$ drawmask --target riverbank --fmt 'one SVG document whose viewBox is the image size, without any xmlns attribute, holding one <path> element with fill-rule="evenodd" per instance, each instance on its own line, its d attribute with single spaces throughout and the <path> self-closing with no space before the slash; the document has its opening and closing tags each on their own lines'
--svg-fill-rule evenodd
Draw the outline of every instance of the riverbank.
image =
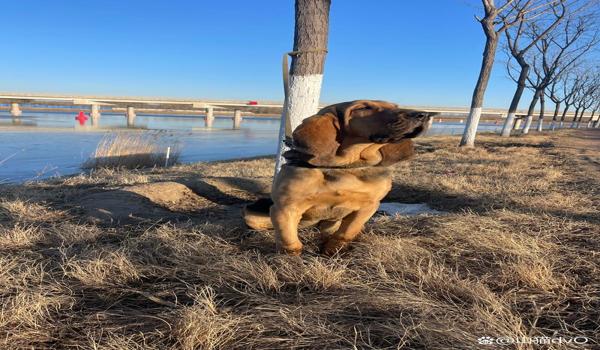
<svg viewBox="0 0 600 350">
<path fill-rule="evenodd" d="M 448 214 L 440 216 L 374 217 L 352 249 L 338 257 L 328 259 L 317 254 L 317 234 L 311 230 L 302 231 L 306 252 L 301 258 L 276 254 L 272 232 L 251 232 L 244 227 L 239 212 L 242 205 L 268 193 L 274 164 L 271 157 L 216 163 L 198 163 L 145 171 L 103 171 L 33 183 L 0 186 L 0 296 L 0 348 L 34 348 L 67 347 L 123 349 L 206 348 L 436 348 L 479 348 L 478 338 L 555 336 L 597 343 L 600 297 L 600 130 L 563 130 L 553 133 L 506 139 L 491 135 L 480 135 L 477 149 L 457 149 L 459 137 L 441 136 L 418 139 L 418 154 L 413 161 L 395 166 L 394 185 L 386 201 L 423 203 Z"/>
</svg>

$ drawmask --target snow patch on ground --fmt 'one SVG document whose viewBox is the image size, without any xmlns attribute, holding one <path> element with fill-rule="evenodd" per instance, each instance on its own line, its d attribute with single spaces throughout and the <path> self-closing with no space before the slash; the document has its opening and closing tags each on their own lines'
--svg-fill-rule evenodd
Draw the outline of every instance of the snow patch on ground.
<svg viewBox="0 0 600 350">
<path fill-rule="evenodd" d="M 414 204 L 394 202 L 389 202 L 387 203 L 381 203 L 378 212 L 387 215 L 394 216 L 396 215 L 413 216 L 425 214 L 432 215 L 442 215 L 447 212 L 440 211 L 430 208 L 427 204 L 423 203 L 418 203 Z"/>
</svg>

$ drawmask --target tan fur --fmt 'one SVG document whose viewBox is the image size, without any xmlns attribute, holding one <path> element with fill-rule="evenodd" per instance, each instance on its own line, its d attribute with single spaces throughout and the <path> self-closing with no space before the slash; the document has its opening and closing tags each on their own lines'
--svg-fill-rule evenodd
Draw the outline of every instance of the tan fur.
<svg viewBox="0 0 600 350">
<path fill-rule="evenodd" d="M 298 227 L 310 225 L 325 225 L 336 229 L 322 231 L 323 237 L 323 253 L 330 255 L 335 253 L 358 235 L 366 222 L 376 211 L 382 198 L 388 193 L 391 187 L 391 173 L 388 168 L 330 169 L 295 167 L 284 165 L 274 181 L 273 191 L 271 195 L 274 203 L 270 210 L 270 217 L 276 232 L 277 242 L 280 249 L 289 254 L 300 254 L 303 245 L 298 238 Z"/>
</svg>

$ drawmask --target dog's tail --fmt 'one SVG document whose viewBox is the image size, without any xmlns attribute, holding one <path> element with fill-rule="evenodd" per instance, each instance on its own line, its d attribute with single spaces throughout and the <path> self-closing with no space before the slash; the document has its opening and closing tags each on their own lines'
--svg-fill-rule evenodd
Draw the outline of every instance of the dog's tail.
<svg viewBox="0 0 600 350">
<path fill-rule="evenodd" d="M 273 228 L 269 212 L 270 208 L 273 204 L 273 201 L 269 198 L 262 198 L 251 204 L 244 206 L 243 211 L 243 217 L 247 225 L 251 228 L 255 230 L 268 230 Z"/>
</svg>

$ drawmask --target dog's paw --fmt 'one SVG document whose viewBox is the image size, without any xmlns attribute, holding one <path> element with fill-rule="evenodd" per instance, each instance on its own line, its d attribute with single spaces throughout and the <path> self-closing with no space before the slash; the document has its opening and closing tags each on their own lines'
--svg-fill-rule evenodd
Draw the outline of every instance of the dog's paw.
<svg viewBox="0 0 600 350">
<path fill-rule="evenodd" d="M 293 256 L 300 256 L 302 252 L 303 245 L 300 243 L 296 244 L 287 246 L 282 245 L 278 247 L 278 249 L 281 253 Z"/>
<path fill-rule="evenodd" d="M 327 256 L 331 256 L 335 255 L 344 250 L 347 246 L 349 242 L 332 238 L 330 238 L 323 244 L 321 248 L 321 252 L 322 254 Z"/>
</svg>

